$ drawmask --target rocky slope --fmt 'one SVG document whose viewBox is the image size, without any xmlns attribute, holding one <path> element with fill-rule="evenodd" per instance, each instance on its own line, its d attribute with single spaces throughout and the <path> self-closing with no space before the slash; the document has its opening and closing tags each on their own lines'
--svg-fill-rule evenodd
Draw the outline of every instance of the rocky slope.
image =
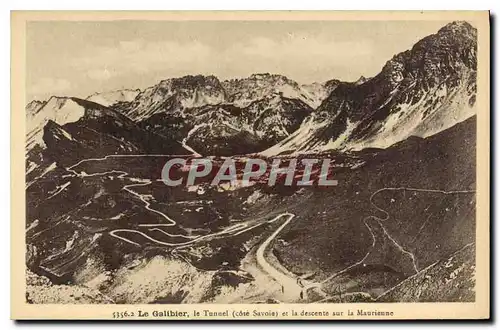
<svg viewBox="0 0 500 330">
<path fill-rule="evenodd" d="M 475 302 L 475 244 L 469 244 L 447 258 L 440 260 L 413 276 L 406 279 L 377 298 L 377 301 L 384 302 L 398 301 L 399 302 Z"/>
<path fill-rule="evenodd" d="M 45 102 L 34 101 L 29 103 L 26 109 L 28 117 L 26 121 L 27 127 L 27 137 L 26 146 L 28 151 L 37 145 L 44 147 L 43 134 L 43 130 L 46 124 L 50 121 L 52 121 L 62 125 L 79 120 L 84 115 L 85 109 L 76 102 L 75 99 L 66 97 L 54 97 Z"/>
<path fill-rule="evenodd" d="M 362 80 L 355 83 L 340 83 L 311 116 L 305 119 L 301 127 L 286 139 L 263 153 L 266 155 L 335 149 L 360 149 L 370 147 L 385 148 L 412 135 L 423 137 L 435 134 L 468 118 L 475 113 L 477 31 L 468 22 L 453 22 L 440 29 L 437 33 L 424 38 L 414 45 L 412 49 L 396 55 L 388 61 L 378 75 L 366 81 Z"/>
</svg>

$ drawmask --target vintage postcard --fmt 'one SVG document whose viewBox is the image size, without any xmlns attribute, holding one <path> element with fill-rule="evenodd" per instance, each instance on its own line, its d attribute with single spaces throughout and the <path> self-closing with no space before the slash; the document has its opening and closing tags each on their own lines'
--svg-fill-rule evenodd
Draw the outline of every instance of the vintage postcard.
<svg viewBox="0 0 500 330">
<path fill-rule="evenodd" d="M 490 111 L 489 98 L 489 15 L 488 11 L 382 12 L 69 12 L 12 12 L 12 319 L 220 320 L 251 319 L 292 320 L 486 319 L 490 317 L 489 168 Z"/>
</svg>

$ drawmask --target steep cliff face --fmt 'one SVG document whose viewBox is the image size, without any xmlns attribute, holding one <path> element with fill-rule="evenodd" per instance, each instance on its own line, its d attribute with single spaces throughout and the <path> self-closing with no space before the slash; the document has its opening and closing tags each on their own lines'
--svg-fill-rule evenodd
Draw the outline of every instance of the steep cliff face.
<svg viewBox="0 0 500 330">
<path fill-rule="evenodd" d="M 354 83 L 340 83 L 294 134 L 263 154 L 273 154 L 332 149 L 360 149 L 368 147 L 387 147 L 412 135 L 424 137 L 434 134 L 452 126 L 472 116 L 475 112 L 477 31 L 467 22 L 455 22 L 447 25 L 434 34 L 419 41 L 412 49 L 396 55 L 388 61 L 378 75 L 368 80 Z"/>
</svg>

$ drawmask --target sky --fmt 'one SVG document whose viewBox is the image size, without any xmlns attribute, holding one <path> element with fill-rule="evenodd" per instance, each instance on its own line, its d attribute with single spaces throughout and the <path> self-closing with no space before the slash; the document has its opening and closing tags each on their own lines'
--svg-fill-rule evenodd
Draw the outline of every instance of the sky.
<svg viewBox="0 0 500 330">
<path fill-rule="evenodd" d="M 300 83 L 323 82 L 332 79 L 355 82 L 361 75 L 368 77 L 376 75 L 387 61 L 396 54 L 411 48 L 416 42 L 426 36 L 437 32 L 448 21 L 202 21 L 112 21 L 90 22 L 61 21 L 27 22 L 26 55 L 27 83 L 27 100 L 45 100 L 52 96 L 72 96 L 84 98 L 94 93 L 127 88 L 133 89 L 149 87 L 164 79 L 192 74 L 214 75 L 222 79 L 246 77 L 252 74 L 265 72 L 282 74 Z"/>
</svg>

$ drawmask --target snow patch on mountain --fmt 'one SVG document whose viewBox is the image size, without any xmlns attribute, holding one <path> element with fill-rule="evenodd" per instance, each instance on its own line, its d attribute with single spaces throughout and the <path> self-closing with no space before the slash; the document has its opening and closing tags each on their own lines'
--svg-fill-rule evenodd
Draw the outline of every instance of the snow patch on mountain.
<svg viewBox="0 0 500 330">
<path fill-rule="evenodd" d="M 168 111 L 179 111 L 185 108 L 189 108 L 200 107 L 206 105 L 214 105 L 222 103 L 225 99 L 225 92 L 219 80 L 213 76 L 206 76 L 199 75 L 195 76 L 188 76 L 163 80 L 158 84 L 148 88 L 139 94 L 129 106 L 125 109 L 125 113 L 131 118 L 138 121 L 146 119 L 157 113 Z"/>
<path fill-rule="evenodd" d="M 120 102 L 130 102 L 134 100 L 140 92 L 139 88 L 135 90 L 127 89 L 120 90 L 112 91 L 108 92 L 96 93 L 86 98 L 88 100 L 108 107 Z"/>
</svg>

